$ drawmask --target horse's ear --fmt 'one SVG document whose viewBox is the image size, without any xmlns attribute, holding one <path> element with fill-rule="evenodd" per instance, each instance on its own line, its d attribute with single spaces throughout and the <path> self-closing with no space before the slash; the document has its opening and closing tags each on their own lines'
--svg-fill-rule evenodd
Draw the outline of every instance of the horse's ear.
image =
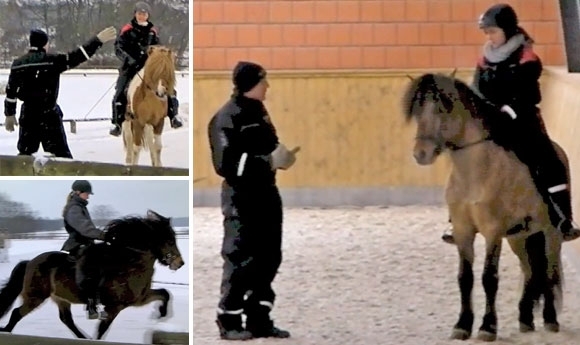
<svg viewBox="0 0 580 345">
<path fill-rule="evenodd" d="M 162 217 L 157 213 L 151 210 L 148 210 L 147 213 L 147 217 L 154 220 L 160 220 Z"/>
<path fill-rule="evenodd" d="M 155 48 L 155 46 L 149 46 L 147 50 L 147 54 L 150 55 L 151 53 Z"/>
<path fill-rule="evenodd" d="M 412 81 L 414 81 L 414 78 L 407 74 L 406 76 Z"/>
<path fill-rule="evenodd" d="M 456 72 L 457 72 L 457 68 L 456 68 L 451 72 L 450 76 L 451 78 L 455 78 Z"/>
</svg>

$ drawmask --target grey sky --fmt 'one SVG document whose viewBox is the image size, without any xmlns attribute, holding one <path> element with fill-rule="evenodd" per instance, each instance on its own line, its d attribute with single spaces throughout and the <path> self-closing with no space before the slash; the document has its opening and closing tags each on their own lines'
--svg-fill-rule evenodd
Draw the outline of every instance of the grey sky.
<svg viewBox="0 0 580 345">
<path fill-rule="evenodd" d="M 171 217 L 188 217 L 189 209 L 189 181 L 185 180 L 90 180 L 94 194 L 90 196 L 88 208 L 90 212 L 95 205 L 110 205 L 122 216 L 131 214 L 144 215 L 149 208 L 164 216 Z M 0 185 L 0 193 L 7 195 L 10 200 L 25 203 L 41 217 L 48 218 L 59 218 L 68 192 L 70 191 L 73 180 L 16 180 L 1 180 Z"/>
</svg>

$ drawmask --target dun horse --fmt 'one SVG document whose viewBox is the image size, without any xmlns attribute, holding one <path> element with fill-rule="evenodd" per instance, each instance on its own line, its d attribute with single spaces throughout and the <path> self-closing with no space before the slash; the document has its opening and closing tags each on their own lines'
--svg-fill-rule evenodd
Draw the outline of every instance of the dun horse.
<svg viewBox="0 0 580 345">
<path fill-rule="evenodd" d="M 148 57 L 144 66 L 131 81 L 127 89 L 128 111 L 122 125 L 123 139 L 126 155 L 126 164 L 131 165 L 138 164 L 141 149 L 149 150 L 152 166 L 160 167 L 162 144 L 161 137 L 167 112 L 168 103 L 168 95 L 173 94 L 175 87 L 175 53 L 165 46 L 149 46 L 148 51 Z"/>
<path fill-rule="evenodd" d="M 497 336 L 496 294 L 498 290 L 498 267 L 503 238 L 507 239 L 508 244 L 519 260 L 524 279 L 523 289 L 519 303 L 519 328 L 521 332 L 534 331 L 533 309 L 542 296 L 544 301 L 543 316 L 545 330 L 558 333 L 557 311 L 561 308 L 563 275 L 561 263 L 561 235 L 550 222 L 547 207 L 535 186 L 528 168 L 509 149 L 509 145 L 495 143 L 510 142 L 504 125 L 510 118 L 485 101 L 468 86 L 459 80 L 442 75 L 426 74 L 412 81 L 404 96 L 404 111 L 407 121 L 416 120 L 417 130 L 413 154 L 419 165 L 432 165 L 443 151 L 449 153 L 452 169 L 446 188 L 445 197 L 453 227 L 453 234 L 459 255 L 459 269 L 458 280 L 461 297 L 461 307 L 458 321 L 453 328 L 451 338 L 465 340 L 471 336 L 474 319 L 472 304 L 474 242 L 477 232 L 484 237 L 486 248 L 482 281 L 486 298 L 485 311 L 478 335 L 482 341 L 495 341 Z M 568 167 L 567 160 L 562 150 L 556 145 L 561 157 Z"/>
<path fill-rule="evenodd" d="M 131 306 L 142 306 L 154 301 L 161 301 L 158 311 L 160 318 L 167 317 L 170 298 L 170 293 L 165 289 L 150 289 L 156 260 L 173 270 L 178 270 L 184 263 L 176 243 L 176 236 L 169 219 L 149 210 L 146 217 L 129 217 L 115 220 L 108 224 L 107 228 L 113 235 L 114 239 L 110 245 L 102 242 L 86 249 L 102 252 L 101 276 L 103 283 L 99 293 L 101 301 L 108 315 L 107 319 L 100 321 L 98 328 L 97 339 L 101 339 L 119 313 L 124 309 Z M 8 281 L 0 292 L 0 318 L 6 314 L 19 295 L 24 299 L 21 306 L 13 310 L 8 324 L 0 331 L 11 332 L 20 320 L 42 304 L 46 299 L 51 298 L 58 306 L 60 319 L 79 339 L 88 337 L 76 327 L 71 314 L 71 304 L 82 304 L 86 303 L 80 296 L 80 292 L 75 282 L 75 263 L 71 261 L 67 253 L 56 251 L 43 253 L 29 261 L 22 261 L 15 266 Z"/>
</svg>

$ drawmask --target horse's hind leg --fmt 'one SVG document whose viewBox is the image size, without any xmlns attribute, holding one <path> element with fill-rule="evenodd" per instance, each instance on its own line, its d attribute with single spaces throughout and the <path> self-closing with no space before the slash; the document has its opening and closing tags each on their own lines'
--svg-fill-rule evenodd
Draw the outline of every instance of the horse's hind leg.
<svg viewBox="0 0 580 345">
<path fill-rule="evenodd" d="M 542 293 L 545 289 L 545 283 L 546 279 L 545 272 L 544 242 L 544 238 L 542 233 L 538 233 L 525 238 L 508 240 L 508 242 L 520 261 L 520 265 L 524 275 L 523 289 L 521 298 L 519 302 L 519 324 L 520 332 L 529 332 L 535 330 L 533 311 L 535 303 L 537 303 Z"/>
<path fill-rule="evenodd" d="M 32 311 L 42 304 L 46 298 L 40 298 L 36 297 L 32 298 L 28 297 L 23 300 L 23 304 L 19 307 L 13 310 L 9 321 L 7 325 L 0 329 L 1 332 L 11 332 L 19 321 Z"/>
<path fill-rule="evenodd" d="M 56 302 L 59 309 L 59 317 L 62 322 L 79 338 L 85 339 L 88 338 L 86 334 L 79 330 L 73 320 L 70 308 L 71 304 L 65 301 L 60 300 Z"/>
<path fill-rule="evenodd" d="M 496 306 L 495 306 L 499 280 L 498 271 L 499 261 L 502 244 L 502 237 L 498 236 L 488 239 L 486 237 L 486 255 L 484 263 L 484 268 L 482 276 L 482 282 L 486 297 L 486 306 L 482 324 L 478 333 L 478 339 L 486 341 L 494 341 L 497 337 L 497 319 Z"/>
<path fill-rule="evenodd" d="M 559 324 L 557 320 L 557 315 L 558 311 L 561 307 L 562 297 L 562 283 L 563 279 L 561 267 L 561 260 L 560 256 L 561 248 L 561 240 L 558 233 L 554 230 L 547 233 L 542 233 L 545 239 L 544 253 L 543 257 L 546 259 L 545 266 L 545 274 L 544 307 L 543 313 L 544 327 L 547 331 L 554 332 L 559 332 Z M 538 270 L 542 267 L 539 265 Z"/>
<path fill-rule="evenodd" d="M 153 131 L 153 141 L 151 146 L 150 147 L 152 163 L 153 166 L 160 167 L 162 166 L 160 155 L 161 155 L 162 145 L 162 141 L 161 136 L 163 128 L 162 124 L 161 126 L 155 127 Z"/>
</svg>

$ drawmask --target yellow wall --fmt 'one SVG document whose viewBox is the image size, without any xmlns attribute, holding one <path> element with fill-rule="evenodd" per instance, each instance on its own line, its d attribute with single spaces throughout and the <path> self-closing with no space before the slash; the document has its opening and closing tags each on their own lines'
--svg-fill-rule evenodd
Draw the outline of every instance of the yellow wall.
<svg viewBox="0 0 580 345">
<path fill-rule="evenodd" d="M 289 148 L 299 144 L 302 148 L 298 156 L 298 160 L 293 168 L 279 174 L 279 187 L 368 187 L 441 186 L 447 178 L 448 163 L 444 160 L 430 167 L 417 166 L 412 156 L 413 137 L 415 132 L 414 123 L 406 124 L 401 111 L 401 94 L 409 81 L 407 74 L 417 76 L 419 72 L 400 71 L 322 73 L 279 72 L 269 74 L 270 87 L 266 104 L 281 139 Z M 212 169 L 207 134 L 207 125 L 211 117 L 228 98 L 231 91 L 231 83 L 229 74 L 215 74 L 195 73 L 194 81 L 194 179 L 200 179 L 195 185 L 197 189 L 219 186 L 220 181 Z M 472 73 L 468 71 L 460 71 L 456 76 L 469 81 Z"/>
</svg>

